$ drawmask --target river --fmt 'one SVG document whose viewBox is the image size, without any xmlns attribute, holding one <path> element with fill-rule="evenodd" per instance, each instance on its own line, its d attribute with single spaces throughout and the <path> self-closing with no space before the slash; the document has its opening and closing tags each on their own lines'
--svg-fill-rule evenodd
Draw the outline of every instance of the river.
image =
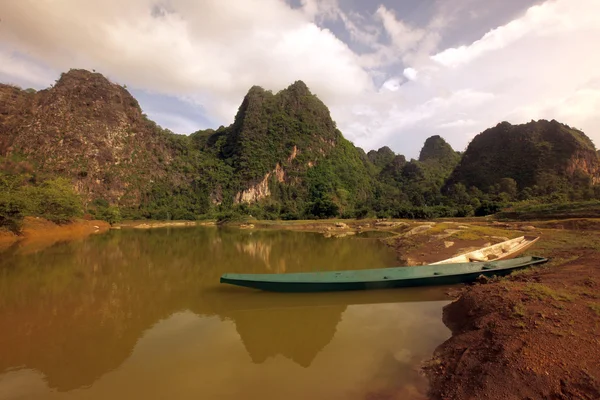
<svg viewBox="0 0 600 400">
<path fill-rule="evenodd" d="M 441 321 L 442 307 L 448 303 L 441 288 L 306 294 L 268 293 L 218 284 L 220 275 L 226 272 L 292 272 L 390 267 L 396 264 L 394 252 L 375 239 L 344 238 L 328 239 L 319 234 L 283 231 L 258 231 L 204 227 L 114 231 L 76 241 L 58 243 L 43 249 L 16 244 L 0 255 L 0 399 L 250 399 L 329 400 L 426 399 L 427 381 L 419 372 L 419 365 L 451 334 Z"/>
</svg>

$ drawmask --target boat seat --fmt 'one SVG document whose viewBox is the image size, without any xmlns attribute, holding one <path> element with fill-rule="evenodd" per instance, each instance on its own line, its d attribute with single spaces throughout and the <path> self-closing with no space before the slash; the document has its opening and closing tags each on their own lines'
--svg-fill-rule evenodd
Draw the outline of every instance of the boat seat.
<svg viewBox="0 0 600 400">
<path fill-rule="evenodd" d="M 488 260 L 486 259 L 474 257 L 469 257 L 469 261 L 472 262 L 484 262 Z"/>
</svg>

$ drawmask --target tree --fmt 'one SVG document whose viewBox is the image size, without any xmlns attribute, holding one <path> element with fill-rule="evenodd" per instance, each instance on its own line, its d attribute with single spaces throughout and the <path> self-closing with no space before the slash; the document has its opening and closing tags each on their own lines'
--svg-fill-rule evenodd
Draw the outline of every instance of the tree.
<svg viewBox="0 0 600 400">
<path fill-rule="evenodd" d="M 32 186 L 25 188 L 27 194 L 31 201 L 29 213 L 43 217 L 55 223 L 64 223 L 70 221 L 74 218 L 82 215 L 83 213 L 81 198 L 75 193 L 69 180 L 65 178 L 57 178 L 43 182 L 41 186 L 35 187 Z"/>
<path fill-rule="evenodd" d="M 499 183 L 499 189 L 500 193 L 506 193 L 508 196 L 510 200 L 514 200 L 516 198 L 518 191 L 517 187 L 517 183 L 514 179 L 510 178 L 502 178 Z"/>
<path fill-rule="evenodd" d="M 470 205 L 470 197 L 465 187 L 462 183 L 458 183 L 450 186 L 448 196 L 456 205 Z"/>
</svg>

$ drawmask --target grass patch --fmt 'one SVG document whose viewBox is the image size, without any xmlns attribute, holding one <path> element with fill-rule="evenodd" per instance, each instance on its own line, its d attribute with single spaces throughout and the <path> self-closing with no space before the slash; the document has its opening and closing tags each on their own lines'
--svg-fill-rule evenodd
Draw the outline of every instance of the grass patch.
<svg viewBox="0 0 600 400">
<path fill-rule="evenodd" d="M 600 233 L 590 231 L 583 233 L 575 231 L 558 231 L 549 231 L 545 232 L 543 238 L 536 243 L 534 251 L 542 256 L 548 256 L 557 251 L 566 251 L 571 252 L 573 257 L 578 256 L 576 253 L 582 250 L 589 250 L 600 251 Z"/>
<path fill-rule="evenodd" d="M 510 230 L 492 227 L 489 226 L 471 225 L 469 229 L 460 230 L 451 236 L 454 238 L 464 240 L 473 240 L 486 239 L 492 236 L 514 238 L 520 236 L 520 233 Z"/>
<path fill-rule="evenodd" d="M 534 271 L 533 268 L 529 267 L 526 268 L 514 271 L 508 276 L 510 277 L 514 277 L 526 275 L 530 274 Z"/>
<path fill-rule="evenodd" d="M 547 266 L 553 267 L 556 266 L 562 265 L 576 260 L 580 258 L 577 254 L 573 256 L 567 257 L 563 257 L 557 256 L 559 257 L 552 257 L 550 261 Z"/>
<path fill-rule="evenodd" d="M 460 230 L 462 231 L 456 233 L 452 235 L 451 236 L 456 239 L 469 241 L 473 241 L 481 239 L 485 236 L 471 230 Z"/>
<path fill-rule="evenodd" d="M 526 316 L 527 312 L 526 307 L 522 304 L 524 303 L 519 302 L 513 306 L 513 317 L 522 318 Z"/>
<path fill-rule="evenodd" d="M 428 235 L 431 234 L 431 235 L 440 234 L 444 232 L 445 230 L 450 229 L 456 229 L 456 225 L 454 225 L 447 223 L 436 223 L 432 228 L 426 231 Z"/>
<path fill-rule="evenodd" d="M 600 299 L 600 293 L 597 291 L 592 289 L 586 288 L 581 288 L 577 290 L 577 294 L 594 299 Z"/>
<path fill-rule="evenodd" d="M 514 326 L 518 328 L 524 329 L 528 326 L 522 321 L 519 321 L 515 323 Z"/>
<path fill-rule="evenodd" d="M 589 308 L 593 311 L 599 316 L 600 316 L 600 303 L 591 303 L 593 304 L 589 304 Z"/>
<path fill-rule="evenodd" d="M 543 284 L 537 283 L 531 283 L 526 285 L 525 290 L 526 294 L 533 298 L 540 300 L 544 300 L 551 299 L 559 301 L 572 301 L 575 296 L 562 290 L 556 290 L 549 287 Z"/>
<path fill-rule="evenodd" d="M 427 368 L 433 369 L 442 365 L 442 362 L 440 358 L 436 357 L 433 358 L 424 362 L 423 363 L 423 367 L 427 369 L 429 369 Z"/>
<path fill-rule="evenodd" d="M 521 220 L 552 219 L 575 218 L 596 218 L 600 217 L 600 201 L 596 200 L 592 201 L 544 204 L 533 204 L 517 205 L 508 210 L 495 214 L 496 218 L 500 219 Z"/>
</svg>

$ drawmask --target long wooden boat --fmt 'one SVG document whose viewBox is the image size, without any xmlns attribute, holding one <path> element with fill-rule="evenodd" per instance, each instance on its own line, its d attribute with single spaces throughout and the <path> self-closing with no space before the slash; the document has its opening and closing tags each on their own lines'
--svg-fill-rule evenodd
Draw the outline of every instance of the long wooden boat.
<svg viewBox="0 0 600 400">
<path fill-rule="evenodd" d="M 532 246 L 539 240 L 539 237 L 528 237 L 523 236 L 506 241 L 466 253 L 430 264 L 431 265 L 470 262 L 479 262 L 496 261 L 514 258 L 522 254 Z"/>
<path fill-rule="evenodd" d="M 462 263 L 376 269 L 305 273 L 262 274 L 238 274 L 230 273 L 222 275 L 220 282 L 240 286 L 270 291 L 287 292 L 311 292 L 376 289 L 434 285 L 448 285 L 475 281 L 481 275 L 489 277 L 506 275 L 513 271 L 535 265 L 545 263 L 547 259 L 539 257 L 524 257 L 515 259 L 482 263 Z"/>
</svg>

